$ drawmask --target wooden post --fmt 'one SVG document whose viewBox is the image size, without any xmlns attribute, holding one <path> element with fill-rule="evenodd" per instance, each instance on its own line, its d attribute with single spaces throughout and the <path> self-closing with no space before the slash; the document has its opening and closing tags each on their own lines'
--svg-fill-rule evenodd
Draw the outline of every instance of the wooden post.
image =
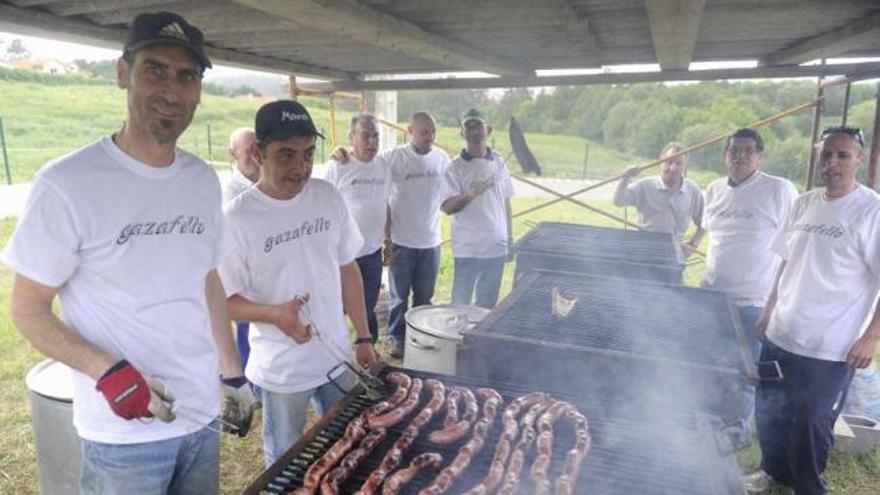
<svg viewBox="0 0 880 495">
<path fill-rule="evenodd" d="M 876 183 L 876 179 L 878 164 L 880 161 L 880 84 L 878 82 L 875 105 L 875 114 L 869 159 L 867 172 L 866 185 L 874 190 Z"/>
<path fill-rule="evenodd" d="M 328 96 L 330 108 L 330 121 L 331 128 L 330 132 L 331 136 L 331 143 L 332 149 L 336 150 L 337 144 L 336 120 L 335 95 L 331 94 Z"/>
<path fill-rule="evenodd" d="M 851 83 L 847 82 L 845 89 L 844 99 L 842 111 L 842 121 L 841 125 L 846 127 L 848 118 L 848 111 L 850 99 L 851 87 Z"/>
<path fill-rule="evenodd" d="M 296 81 L 296 75 L 289 75 L 289 96 L 291 100 L 297 100 L 298 93 L 298 89 Z"/>
</svg>

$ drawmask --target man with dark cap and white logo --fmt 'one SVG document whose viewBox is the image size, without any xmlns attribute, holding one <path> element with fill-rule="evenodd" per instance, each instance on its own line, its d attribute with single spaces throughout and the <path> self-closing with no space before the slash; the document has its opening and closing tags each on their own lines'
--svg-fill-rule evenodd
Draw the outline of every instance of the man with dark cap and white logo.
<svg viewBox="0 0 880 495">
<path fill-rule="evenodd" d="M 249 427 L 254 401 L 235 350 L 223 289 L 216 270 L 221 260 L 223 223 L 220 186 L 215 172 L 198 158 L 174 146 L 190 122 L 200 99 L 202 73 L 212 65 L 203 50 L 201 32 L 175 13 L 140 14 L 134 20 L 117 67 L 119 87 L 126 90 L 128 115 L 121 131 L 47 164 L 37 176 L 24 214 L 2 258 L 16 272 L 12 290 L 12 318 L 22 333 L 38 350 L 74 369 L 73 422 L 82 441 L 81 494 L 217 493 L 219 488 L 219 441 L 217 421 L 223 395 L 222 417 L 243 435 Z M 51 308 L 57 294 L 64 318 L 55 317 Z"/>
<path fill-rule="evenodd" d="M 344 396 L 339 389 L 351 390 L 357 379 L 341 362 L 352 359 L 352 346 L 345 317 L 348 313 L 357 335 L 354 354 L 362 366 L 369 367 L 376 361 L 367 324 L 362 281 L 356 258 L 363 242 L 360 232 L 342 197 L 333 185 L 321 179 L 310 178 L 318 133 L 306 109 L 295 101 L 283 100 L 266 104 L 257 111 L 255 128 L 261 172 L 257 185 L 243 192 L 225 207 L 230 244 L 229 255 L 220 268 L 220 274 L 227 292 L 230 314 L 234 319 L 253 322 L 250 338 L 251 353 L 245 372 L 248 378 L 261 388 L 263 408 L 263 444 L 266 463 L 271 466 L 302 434 L 310 401 L 320 416 Z"/>
<path fill-rule="evenodd" d="M 455 267 L 451 303 L 493 308 L 497 301 L 505 263 L 509 258 L 512 241 L 512 218 L 510 200 L 514 191 L 508 170 L 502 158 L 487 147 L 487 139 L 492 130 L 485 116 L 477 109 L 469 109 L 461 119 L 461 134 L 467 146 L 452 162 L 444 176 L 445 181 L 441 208 L 446 214 L 454 215 L 452 226 L 452 248 L 455 260 Z"/>
</svg>

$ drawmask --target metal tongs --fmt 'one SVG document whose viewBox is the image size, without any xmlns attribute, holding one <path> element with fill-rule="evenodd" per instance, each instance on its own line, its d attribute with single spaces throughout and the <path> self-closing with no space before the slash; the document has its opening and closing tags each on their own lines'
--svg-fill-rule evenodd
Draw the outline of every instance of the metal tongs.
<svg viewBox="0 0 880 495">
<path fill-rule="evenodd" d="M 307 300 L 302 298 L 302 305 L 299 311 L 299 318 L 304 327 L 310 328 L 311 332 L 334 357 L 340 361 L 327 372 L 326 376 L 333 385 L 344 394 L 348 394 L 352 390 L 346 390 L 332 378 L 332 374 L 341 366 L 345 366 L 354 373 L 359 383 L 365 390 L 368 397 L 375 400 L 383 398 L 385 385 L 383 381 L 365 369 L 358 363 L 347 358 L 346 353 L 320 331 L 312 319 Z"/>
</svg>

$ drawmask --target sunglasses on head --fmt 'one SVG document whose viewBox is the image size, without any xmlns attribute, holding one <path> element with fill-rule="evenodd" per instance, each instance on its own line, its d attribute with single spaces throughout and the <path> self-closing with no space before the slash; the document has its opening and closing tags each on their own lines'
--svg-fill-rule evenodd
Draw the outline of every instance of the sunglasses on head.
<svg viewBox="0 0 880 495">
<path fill-rule="evenodd" d="M 848 135 L 852 137 L 864 148 L 865 145 L 864 136 L 860 128 L 845 126 L 835 126 L 833 127 L 829 127 L 823 130 L 821 136 L 824 139 L 831 135 L 840 133 Z"/>
</svg>

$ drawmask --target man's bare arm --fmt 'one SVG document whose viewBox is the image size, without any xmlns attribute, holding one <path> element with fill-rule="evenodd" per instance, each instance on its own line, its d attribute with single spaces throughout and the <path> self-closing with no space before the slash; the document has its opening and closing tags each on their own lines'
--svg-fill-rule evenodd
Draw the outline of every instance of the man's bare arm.
<svg viewBox="0 0 880 495">
<path fill-rule="evenodd" d="M 216 270 L 210 270 L 205 279 L 205 286 L 206 298 L 212 329 L 212 334 L 219 357 L 220 372 L 223 377 L 232 377 L 241 376 L 242 372 L 240 358 L 232 334 L 232 328 L 227 309 L 225 292 Z"/>
<path fill-rule="evenodd" d="M 14 276 L 11 300 L 11 314 L 13 322 L 25 338 L 41 353 L 89 376 L 97 380 L 123 356 L 113 356 L 88 342 L 58 318 L 52 311 L 52 303 L 57 293 L 57 288 L 44 285 L 18 274 Z"/>
</svg>

